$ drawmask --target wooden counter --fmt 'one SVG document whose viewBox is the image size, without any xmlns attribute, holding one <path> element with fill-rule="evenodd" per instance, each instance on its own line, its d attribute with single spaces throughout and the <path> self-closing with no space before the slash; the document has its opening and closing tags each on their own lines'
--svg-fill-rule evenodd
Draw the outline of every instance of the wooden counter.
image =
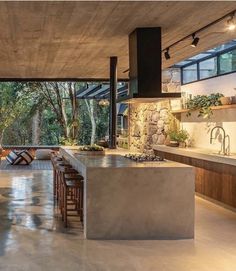
<svg viewBox="0 0 236 271">
<path fill-rule="evenodd" d="M 156 154 L 166 159 L 182 163 L 196 167 L 195 178 L 195 191 L 198 193 L 220 202 L 221 203 L 228 205 L 236 209 L 236 160 L 233 156 L 229 157 L 225 157 L 209 154 L 207 150 L 191 149 L 185 149 L 163 146 L 154 146 L 153 148 Z"/>
</svg>

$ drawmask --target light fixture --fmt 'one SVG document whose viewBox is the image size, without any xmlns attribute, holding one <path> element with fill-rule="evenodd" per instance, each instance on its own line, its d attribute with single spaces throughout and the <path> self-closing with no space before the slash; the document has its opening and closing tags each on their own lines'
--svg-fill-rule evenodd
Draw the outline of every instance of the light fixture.
<svg viewBox="0 0 236 271">
<path fill-rule="evenodd" d="M 193 42 L 192 40 L 191 47 L 194 47 L 194 49 L 197 45 L 200 39 L 198 36 L 197 38 L 195 32 L 193 35 L 192 33 Z"/>
<path fill-rule="evenodd" d="M 109 101 L 106 99 L 101 99 L 98 104 L 101 106 L 105 106 L 103 107 L 108 106 L 109 106 Z"/>
<path fill-rule="evenodd" d="M 227 24 L 228 30 L 232 31 L 235 30 L 236 26 L 236 22 L 235 15 L 234 13 L 232 16 L 231 14 L 231 18 L 227 21 Z"/>
<path fill-rule="evenodd" d="M 213 21 L 199 29 L 194 32 L 195 33 L 189 34 L 171 44 L 166 48 L 165 48 L 161 51 L 165 53 L 164 54 L 166 60 L 170 59 L 169 49 L 174 47 L 178 44 L 192 37 L 193 39 L 192 43 L 190 44 L 192 47 L 196 47 L 200 40 L 200 38 L 198 37 L 196 37 L 196 33 L 200 33 L 224 20 L 227 20 L 228 18 L 227 25 L 229 30 L 236 30 L 236 10 L 234 10 L 230 12 L 219 18 L 214 21 Z M 230 20 L 229 18 L 230 16 Z"/>
<path fill-rule="evenodd" d="M 169 48 L 167 48 L 164 54 L 166 60 L 170 59 Z"/>
</svg>

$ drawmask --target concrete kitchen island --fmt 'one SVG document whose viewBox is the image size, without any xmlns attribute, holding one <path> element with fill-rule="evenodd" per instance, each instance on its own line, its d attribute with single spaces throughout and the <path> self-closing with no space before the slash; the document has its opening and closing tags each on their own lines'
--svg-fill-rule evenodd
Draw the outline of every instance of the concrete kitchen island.
<svg viewBox="0 0 236 271">
<path fill-rule="evenodd" d="M 87 239 L 128 239 L 132 240 L 139 239 L 177 239 L 194 238 L 194 171 L 193 167 L 174 162 L 167 161 L 159 162 L 135 162 L 125 158 L 119 150 L 107 151 L 104 156 L 86 156 L 77 154 L 77 149 L 61 148 L 60 153 L 85 177 L 84 192 L 84 234 Z"/>
</svg>

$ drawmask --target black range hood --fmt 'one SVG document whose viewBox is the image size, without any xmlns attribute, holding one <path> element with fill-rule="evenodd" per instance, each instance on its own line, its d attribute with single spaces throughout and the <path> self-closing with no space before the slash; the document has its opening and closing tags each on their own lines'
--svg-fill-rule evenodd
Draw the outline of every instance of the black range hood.
<svg viewBox="0 0 236 271">
<path fill-rule="evenodd" d="M 162 69 L 161 34 L 161 27 L 153 27 L 151 28 L 136 28 L 129 36 L 129 81 L 129 94 L 119 99 L 118 102 L 151 102 L 156 101 L 160 99 L 167 98 L 180 98 L 182 93 L 162 93 Z"/>
</svg>

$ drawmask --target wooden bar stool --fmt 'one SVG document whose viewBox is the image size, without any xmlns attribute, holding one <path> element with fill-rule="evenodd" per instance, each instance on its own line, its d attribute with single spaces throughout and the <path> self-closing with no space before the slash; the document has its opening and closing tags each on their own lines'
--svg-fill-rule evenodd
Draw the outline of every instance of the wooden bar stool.
<svg viewBox="0 0 236 271">
<path fill-rule="evenodd" d="M 57 155 L 54 152 L 51 156 L 51 160 L 53 168 L 53 187 L 54 203 L 58 200 L 58 196 L 59 178 L 57 168 L 58 165 L 63 165 L 68 167 L 69 168 L 73 167 L 61 156 Z"/>
<path fill-rule="evenodd" d="M 57 165 L 57 170 L 59 174 L 60 185 L 59 188 L 59 206 L 61 211 L 62 217 L 63 222 L 64 220 L 64 226 L 67 227 L 68 225 L 68 211 L 77 211 L 81 221 L 83 221 L 83 206 L 82 202 L 83 198 L 83 176 L 80 175 L 75 169 L 66 167 L 66 166 L 61 165 Z M 69 210 L 68 206 L 70 205 L 69 201 L 71 201 L 74 206 L 74 208 Z"/>
<path fill-rule="evenodd" d="M 59 156 L 55 153 L 52 153 L 51 156 L 51 161 L 53 168 L 53 190 L 54 200 L 55 202 L 56 193 L 56 189 L 58 188 L 56 188 L 58 176 L 57 175 L 56 166 L 57 162 L 62 162 L 63 160 L 63 158 Z"/>
<path fill-rule="evenodd" d="M 55 172 L 56 170 L 55 177 L 56 175 L 54 187 L 55 187 L 55 202 L 58 202 L 58 200 L 60 205 L 60 192 L 62 184 L 61 177 L 61 169 L 63 168 L 67 170 L 66 176 L 67 175 L 72 176 L 70 175 L 79 173 L 77 171 L 73 169 L 71 165 L 62 161 L 58 161 L 56 162 L 55 163 Z"/>
</svg>

